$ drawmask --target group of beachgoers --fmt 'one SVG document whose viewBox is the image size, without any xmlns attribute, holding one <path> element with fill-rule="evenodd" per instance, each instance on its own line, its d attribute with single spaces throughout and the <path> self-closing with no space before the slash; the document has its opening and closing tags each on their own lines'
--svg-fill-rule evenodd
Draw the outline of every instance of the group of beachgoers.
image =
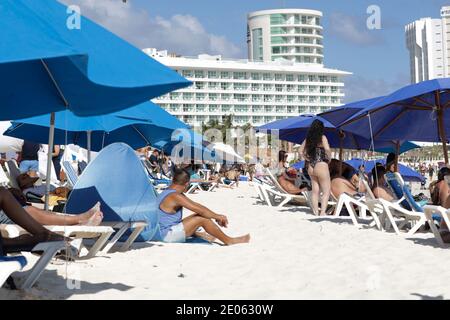
<svg viewBox="0 0 450 320">
<path fill-rule="evenodd" d="M 279 152 L 278 166 L 271 172 L 276 175 L 279 183 L 288 194 L 298 195 L 310 190 L 311 194 L 311 208 L 314 214 L 321 216 L 327 215 L 330 196 L 337 200 L 343 193 L 356 198 L 361 198 L 368 192 L 367 187 L 369 187 L 374 196 L 379 199 L 383 199 L 390 202 L 397 199 L 385 180 L 386 172 L 397 172 L 398 157 L 393 153 L 388 154 L 385 165 L 377 162 L 370 174 L 371 180 L 367 175 L 363 164 L 356 169 L 344 162 L 331 158 L 331 150 L 327 139 L 324 133 L 324 124 L 319 120 L 315 120 L 309 129 L 306 138 L 301 145 L 299 151 L 299 157 L 305 160 L 304 170 L 299 171 L 287 164 L 288 154 L 283 150 Z M 437 181 L 430 182 L 431 203 L 450 209 L 450 188 L 445 178 L 448 176 L 450 182 L 450 168 L 444 166 L 438 170 Z M 444 241 L 450 242 L 450 232 L 442 220 L 440 230 Z M 310 185 L 302 185 L 298 183 L 299 177 L 302 182 L 305 178 L 310 181 Z M 430 165 L 430 179 L 434 174 L 434 169 Z M 423 193 L 419 197 L 424 198 Z"/>
</svg>

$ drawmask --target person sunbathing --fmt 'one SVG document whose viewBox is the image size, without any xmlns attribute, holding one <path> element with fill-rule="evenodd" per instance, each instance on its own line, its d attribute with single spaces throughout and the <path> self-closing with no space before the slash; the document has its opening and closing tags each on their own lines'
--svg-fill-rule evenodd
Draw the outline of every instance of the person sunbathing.
<svg viewBox="0 0 450 320">
<path fill-rule="evenodd" d="M 335 159 L 332 159 L 329 164 L 330 175 L 331 181 L 331 193 L 337 200 L 344 193 L 354 197 L 357 197 L 366 192 L 364 186 L 360 184 L 358 172 L 351 166 L 345 163 Z M 342 173 L 341 170 L 341 165 L 342 167 Z"/>
<path fill-rule="evenodd" d="M 450 189 L 444 177 L 450 175 L 450 168 L 444 167 L 439 170 L 438 175 L 438 180 L 430 184 L 430 191 L 432 199 L 434 205 L 438 205 L 443 207 L 446 209 L 450 209 Z M 442 238 L 445 243 L 450 243 L 450 230 L 443 219 L 440 224 L 439 230 Z"/>
<path fill-rule="evenodd" d="M 190 182 L 190 175 L 186 170 L 179 168 L 175 168 L 172 184 L 169 188 L 161 193 L 158 198 L 159 226 L 159 240 L 170 243 L 185 242 L 187 237 L 196 236 L 202 237 L 206 236 L 208 241 L 214 241 L 218 239 L 226 245 L 232 245 L 242 243 L 248 243 L 250 240 L 250 234 L 238 237 L 230 237 L 223 233 L 220 227 L 226 228 L 228 225 L 228 220 L 226 216 L 217 214 L 204 206 L 193 201 L 183 194 L 189 188 Z M 188 217 L 183 219 L 183 208 L 193 211 L 194 215 Z M 206 234 L 200 234 L 196 231 L 202 227 L 206 232 Z"/>
<path fill-rule="evenodd" d="M 279 159 L 277 168 L 273 172 L 278 182 L 283 189 L 285 191 L 290 194 L 295 195 L 299 195 L 303 193 L 301 192 L 307 191 L 307 188 L 301 188 L 296 185 L 296 181 L 298 174 L 297 170 L 294 168 L 288 166 L 287 159 L 288 155 L 285 151 L 281 150 L 279 153 Z"/>
<path fill-rule="evenodd" d="M 374 182 L 372 185 L 372 191 L 375 197 L 379 199 L 383 199 L 390 202 L 394 201 L 395 199 L 387 185 L 386 180 L 385 182 L 386 167 L 378 163 L 377 163 L 373 169 L 372 170 L 372 178 Z"/>
<path fill-rule="evenodd" d="M 64 241 L 68 239 L 55 233 L 51 232 L 38 222 L 29 214 L 25 210 L 12 194 L 6 188 L 0 188 L 0 209 L 4 214 L 7 217 L 14 223 L 27 230 L 30 234 L 24 235 L 14 238 L 2 238 L 4 253 L 13 253 L 22 250 L 26 250 L 23 248 L 31 248 L 42 242 L 57 241 Z"/>
</svg>

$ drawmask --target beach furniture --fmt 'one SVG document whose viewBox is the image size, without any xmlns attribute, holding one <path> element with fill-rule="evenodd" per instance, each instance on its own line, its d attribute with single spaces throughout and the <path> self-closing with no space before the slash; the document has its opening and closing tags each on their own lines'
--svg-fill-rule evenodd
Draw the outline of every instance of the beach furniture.
<svg viewBox="0 0 450 320">
<path fill-rule="evenodd" d="M 392 202 L 386 201 L 382 199 L 378 199 L 383 206 L 385 211 L 386 217 L 385 229 L 388 230 L 391 226 L 397 234 L 401 234 L 400 230 L 408 225 L 410 228 L 406 235 L 411 235 L 418 231 L 426 222 L 426 217 L 423 209 L 414 199 L 409 189 L 405 184 L 399 173 L 385 173 L 385 179 L 389 187 L 397 200 Z"/>
<path fill-rule="evenodd" d="M 366 213 L 368 208 L 365 202 L 365 197 L 360 198 L 358 199 L 348 194 L 344 193 L 338 197 L 337 202 L 333 194 L 333 199 L 336 203 L 336 208 L 334 212 L 334 216 L 340 216 L 344 207 L 348 213 L 352 221 L 355 226 L 359 226 L 358 219 L 358 215 L 355 209 L 355 205 L 359 209 L 359 213 L 361 218 L 366 218 Z"/>
<path fill-rule="evenodd" d="M 436 226 L 435 221 L 438 220 L 443 220 L 447 226 L 450 226 L 450 210 L 439 206 L 430 205 L 426 205 L 424 208 L 424 212 L 429 224 L 430 228 L 434 235 L 436 240 L 441 247 L 450 247 L 450 244 L 443 241 L 439 228 Z"/>
<path fill-rule="evenodd" d="M 56 241 L 54 242 L 46 242 L 40 243 L 32 248 L 18 247 L 14 250 L 15 253 L 26 252 L 30 252 L 34 254 L 40 255 L 40 258 L 38 259 L 30 270 L 17 274 L 20 278 L 16 283 L 19 288 L 24 289 L 28 289 L 32 287 L 50 262 L 55 256 L 60 251 L 66 247 L 65 241 Z M 26 260 L 22 259 L 23 257 L 16 258 L 16 263 L 14 263 L 14 257 L 4 257 L 3 254 L 0 258 L 0 286 L 3 284 L 2 279 L 10 270 L 18 271 L 22 270 L 26 264 Z M 8 237 L 8 233 L 4 229 L 0 227 L 0 237 Z M 20 266 L 16 264 L 17 262 L 21 265 Z M 10 276 L 8 275 L 5 280 Z"/>
<path fill-rule="evenodd" d="M 9 177 L 8 176 L 5 172 L 2 166 L 0 164 L 0 186 L 3 187 L 8 187 L 10 183 Z"/>
<path fill-rule="evenodd" d="M 113 245 L 120 241 L 126 242 L 122 248 L 129 248 L 133 241 L 148 241 L 152 239 L 157 230 L 159 224 L 156 201 L 157 195 L 153 186 L 149 183 L 148 176 L 143 168 L 141 161 L 131 147 L 122 143 L 115 143 L 104 148 L 90 164 L 79 178 L 67 201 L 65 212 L 75 214 L 86 211 L 93 207 L 97 202 L 101 202 L 101 209 L 104 215 L 104 221 L 102 225 L 112 227 L 115 231 L 114 236 L 104 249 L 111 250 Z"/>
<path fill-rule="evenodd" d="M 70 258 L 81 260 L 89 259 L 95 257 L 100 250 L 104 248 L 107 241 L 114 232 L 113 228 L 109 226 L 44 226 L 50 231 L 64 236 L 68 238 L 77 239 L 81 241 L 73 241 L 72 246 L 77 249 L 76 255 Z M 29 233 L 22 228 L 16 225 L 0 225 L 0 230 L 4 237 L 13 238 Z M 86 239 L 93 239 L 94 241 L 89 249 L 87 254 L 81 257 L 82 241 Z"/>
<path fill-rule="evenodd" d="M 309 204 L 309 197 L 307 193 L 308 192 L 304 192 L 300 195 L 293 195 L 288 193 L 284 190 L 270 171 L 269 169 L 265 169 L 267 176 L 272 184 L 272 187 L 270 187 L 266 184 L 261 184 L 261 187 L 264 191 L 264 195 L 267 195 L 267 201 L 268 205 L 273 207 L 275 206 L 282 207 L 291 202 L 295 202 L 301 204 Z M 276 198 L 280 198 L 281 200 L 276 206 Z"/>
<path fill-rule="evenodd" d="M 15 272 L 20 271 L 26 266 L 27 262 L 25 257 L 21 256 L 8 257 L 4 256 L 0 256 L 0 287 L 4 286 L 3 285 L 11 275 L 11 274 Z"/>
<path fill-rule="evenodd" d="M 70 188 L 73 188 L 78 180 L 78 175 L 77 173 L 70 162 L 68 161 L 63 161 L 62 164 L 62 168 L 66 176 L 67 180 L 67 182 Z"/>
</svg>

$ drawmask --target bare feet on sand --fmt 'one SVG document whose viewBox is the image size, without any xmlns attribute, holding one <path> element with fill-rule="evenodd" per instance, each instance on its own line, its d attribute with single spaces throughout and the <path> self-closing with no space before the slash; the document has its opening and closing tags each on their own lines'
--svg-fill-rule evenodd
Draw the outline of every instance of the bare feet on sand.
<svg viewBox="0 0 450 320">
<path fill-rule="evenodd" d="M 92 226 L 96 226 L 100 225 L 103 219 L 103 214 L 100 209 L 100 203 L 97 203 L 95 206 L 85 213 L 81 214 L 80 217 L 80 225 Z"/>
<path fill-rule="evenodd" d="M 249 243 L 250 239 L 250 234 L 248 234 L 243 236 L 232 238 L 231 237 L 231 241 L 228 243 L 225 244 L 227 245 L 233 245 L 238 244 Z"/>
</svg>

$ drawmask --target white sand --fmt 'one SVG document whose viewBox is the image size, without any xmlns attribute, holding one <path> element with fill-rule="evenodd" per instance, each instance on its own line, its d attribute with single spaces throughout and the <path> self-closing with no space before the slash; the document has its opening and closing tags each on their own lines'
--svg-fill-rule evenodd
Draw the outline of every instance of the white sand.
<svg viewBox="0 0 450 320">
<path fill-rule="evenodd" d="M 250 244 L 231 247 L 199 244 L 167 244 L 155 243 L 138 245 L 131 251 L 68 264 L 67 271 L 82 280 L 80 290 L 68 290 L 65 279 L 66 267 L 64 262 L 55 262 L 44 272 L 36 287 L 27 292 L 11 293 L 0 289 L 0 297 L 36 299 L 206 299 L 398 299 L 450 298 L 450 251 L 438 248 L 431 233 L 419 235 L 412 239 L 406 239 L 397 235 L 373 230 L 359 230 L 346 219 L 318 218 L 311 215 L 307 209 L 295 207 L 275 209 L 257 203 L 254 188 L 242 182 L 238 190 L 221 189 L 211 193 L 195 194 L 192 198 L 229 217 L 230 226 L 227 231 L 232 235 L 251 233 L 252 239 Z"/>
</svg>

